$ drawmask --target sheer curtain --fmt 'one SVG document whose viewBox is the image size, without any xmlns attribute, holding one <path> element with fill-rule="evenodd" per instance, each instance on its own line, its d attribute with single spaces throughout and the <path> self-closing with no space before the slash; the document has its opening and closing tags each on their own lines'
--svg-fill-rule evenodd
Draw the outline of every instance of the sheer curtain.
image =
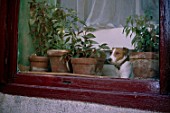
<svg viewBox="0 0 170 113">
<path fill-rule="evenodd" d="M 137 14 L 142 14 L 147 10 L 149 11 L 149 9 L 156 10 L 154 9 L 155 3 L 157 3 L 156 6 L 159 7 L 159 0 L 61 0 L 61 5 L 65 7 L 71 8 L 77 11 L 78 12 L 78 16 L 82 19 L 88 24 L 86 25 L 92 26 L 98 28 L 107 28 L 120 27 L 124 25 L 125 23 L 125 19 L 128 17 L 126 16 Z M 155 11 L 150 12 L 148 13 L 151 13 Z M 160 9 L 158 8 L 157 8 L 158 10 Z M 158 14 L 157 14 L 158 16 L 160 15 Z"/>
</svg>

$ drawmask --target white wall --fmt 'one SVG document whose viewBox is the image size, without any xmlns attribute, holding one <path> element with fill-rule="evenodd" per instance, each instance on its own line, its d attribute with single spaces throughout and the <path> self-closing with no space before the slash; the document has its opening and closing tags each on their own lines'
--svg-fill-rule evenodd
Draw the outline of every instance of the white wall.
<svg viewBox="0 0 170 113">
<path fill-rule="evenodd" d="M 131 45 L 131 41 L 132 39 L 128 36 L 127 38 L 125 34 L 123 34 L 123 27 L 119 28 L 107 29 L 95 31 L 94 34 L 96 37 L 96 39 L 95 40 L 100 43 L 107 43 L 110 48 L 115 47 L 126 47 L 130 49 L 131 49 L 135 48 Z"/>
</svg>

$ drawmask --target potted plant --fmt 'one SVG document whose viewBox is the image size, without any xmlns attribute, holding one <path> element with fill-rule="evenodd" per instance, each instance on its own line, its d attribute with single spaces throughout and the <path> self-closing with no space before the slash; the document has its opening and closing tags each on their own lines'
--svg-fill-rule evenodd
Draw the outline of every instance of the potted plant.
<svg viewBox="0 0 170 113">
<path fill-rule="evenodd" d="M 29 2 L 30 8 L 30 18 L 28 24 L 29 24 L 30 32 L 29 32 L 31 36 L 33 44 L 35 51 L 29 58 L 30 62 L 30 65 L 31 71 L 48 71 L 48 59 L 46 55 L 47 49 L 48 49 L 47 44 L 47 36 L 46 36 L 49 31 L 48 30 L 48 29 L 50 25 L 48 23 L 47 16 L 45 16 L 49 13 L 47 12 L 48 8 L 48 4 L 47 6 L 46 2 L 36 2 L 36 0 L 31 0 L 33 1 Z"/>
<path fill-rule="evenodd" d="M 67 54 L 64 56 L 68 58 L 66 59 L 71 59 L 72 69 L 73 67 L 73 73 L 79 74 L 94 75 L 101 75 L 101 71 L 103 67 L 104 63 L 106 57 L 105 52 L 102 51 L 102 49 L 108 49 L 110 48 L 106 45 L 108 44 L 102 44 L 98 46 L 98 48 L 95 47 L 96 43 L 97 45 L 98 43 L 92 39 L 97 38 L 90 32 L 94 31 L 94 28 L 89 27 L 85 26 L 82 30 L 78 30 L 78 31 L 79 32 L 75 33 L 76 37 L 74 41 L 71 43 L 74 45 L 70 47 L 72 47 L 68 54 Z"/>
<path fill-rule="evenodd" d="M 51 70 L 54 72 L 69 72 L 71 71 L 70 62 L 68 62 L 68 60 L 63 58 L 62 56 L 69 52 L 71 48 L 71 45 L 73 48 L 73 43 L 72 43 L 75 39 L 75 30 L 79 29 L 77 24 L 80 23 L 82 24 L 81 20 L 78 18 L 75 11 L 71 9 L 64 8 L 58 5 L 51 7 L 51 13 L 49 17 L 51 25 L 51 29 L 49 34 L 48 35 L 48 44 L 47 44 L 49 49 L 47 52 L 49 59 L 50 57 Z"/>
<path fill-rule="evenodd" d="M 130 35 L 130 37 L 134 36 L 131 43 L 134 47 L 134 51 L 131 53 L 130 58 L 133 64 L 134 69 L 134 73 L 136 77 L 143 78 L 150 78 L 157 77 L 159 74 L 159 63 L 158 58 L 159 60 L 159 53 L 158 55 L 159 49 L 159 25 L 153 23 L 155 22 L 152 21 L 152 17 L 144 16 L 140 16 L 137 15 L 133 16 L 129 16 L 126 21 L 126 25 L 124 26 L 123 33 L 127 34 L 126 35 L 126 36 Z"/>
</svg>

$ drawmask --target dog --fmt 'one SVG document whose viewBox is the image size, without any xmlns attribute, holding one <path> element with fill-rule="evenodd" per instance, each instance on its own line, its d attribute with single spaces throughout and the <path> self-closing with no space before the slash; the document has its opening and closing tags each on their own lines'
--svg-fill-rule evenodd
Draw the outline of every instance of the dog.
<svg viewBox="0 0 170 113">
<path fill-rule="evenodd" d="M 119 78 L 134 78 L 133 72 L 133 68 L 132 64 L 129 60 L 129 49 L 128 49 L 124 47 L 122 48 L 112 48 L 112 51 L 110 56 L 107 60 L 107 62 L 114 65 L 117 69 L 116 73 Z"/>
</svg>

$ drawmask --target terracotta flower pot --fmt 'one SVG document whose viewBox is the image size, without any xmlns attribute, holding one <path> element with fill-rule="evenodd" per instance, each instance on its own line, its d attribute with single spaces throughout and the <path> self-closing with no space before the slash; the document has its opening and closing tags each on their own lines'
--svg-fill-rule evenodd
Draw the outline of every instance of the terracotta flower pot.
<svg viewBox="0 0 170 113">
<path fill-rule="evenodd" d="M 130 61 L 132 62 L 133 66 L 133 68 L 134 76 L 138 78 L 157 78 L 159 75 L 159 54 L 154 52 L 132 52 L 130 56 Z"/>
<path fill-rule="evenodd" d="M 49 61 L 48 57 L 42 56 L 31 55 L 29 58 L 30 62 L 30 69 L 31 71 L 46 72 L 48 71 L 48 67 Z"/>
<path fill-rule="evenodd" d="M 93 58 L 72 58 L 71 60 L 73 71 L 73 73 L 80 74 L 95 75 L 96 73 L 96 71 L 97 59 Z"/>
<path fill-rule="evenodd" d="M 50 63 L 52 72 L 69 72 L 70 71 L 69 66 L 65 60 L 63 59 L 62 58 L 63 55 L 69 52 L 66 50 L 49 50 L 48 49 L 47 54 L 50 60 Z"/>
</svg>

